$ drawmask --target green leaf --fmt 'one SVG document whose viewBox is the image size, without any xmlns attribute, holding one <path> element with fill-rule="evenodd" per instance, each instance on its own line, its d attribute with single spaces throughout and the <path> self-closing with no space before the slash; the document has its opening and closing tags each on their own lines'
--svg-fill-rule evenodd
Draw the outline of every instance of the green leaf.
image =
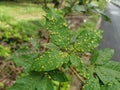
<svg viewBox="0 0 120 90">
<path fill-rule="evenodd" d="M 70 56 L 70 60 L 71 64 L 75 69 L 75 71 L 76 69 L 79 75 L 85 78 L 87 77 L 86 68 L 84 68 L 84 65 L 80 57 L 74 54 L 71 54 Z"/>
<path fill-rule="evenodd" d="M 52 83 L 48 77 L 46 77 L 42 79 L 40 83 L 38 81 L 38 86 L 37 84 L 38 88 L 37 90 L 54 90 Z M 39 85 L 40 84 L 42 85 Z"/>
<path fill-rule="evenodd" d="M 61 67 L 61 66 L 69 61 L 68 54 L 68 53 L 55 50 L 51 50 L 47 51 L 41 55 L 41 56 L 36 59 L 35 60 L 33 64 L 31 69 L 34 71 L 40 71 L 38 72 L 43 71 L 50 71 L 58 68 Z"/>
<path fill-rule="evenodd" d="M 97 78 L 90 78 L 87 82 L 83 87 L 83 90 L 100 90 L 99 79 Z"/>
<path fill-rule="evenodd" d="M 83 53 L 90 52 L 95 49 L 98 45 L 99 42 L 102 37 L 102 31 L 100 30 L 96 30 L 95 28 L 95 24 L 92 22 L 86 22 L 80 25 L 82 26 L 76 30 L 77 37 L 76 40 L 74 44 L 74 51 L 77 52 L 82 52 Z"/>
<path fill-rule="evenodd" d="M 104 13 L 98 9 L 95 10 L 101 15 L 103 19 L 109 22 L 111 22 L 111 19 Z"/>
<path fill-rule="evenodd" d="M 36 38 L 32 38 L 30 39 L 30 43 L 33 47 L 34 48 L 37 50 L 39 50 L 40 46 L 39 44 L 39 40 L 36 36 Z"/>
<path fill-rule="evenodd" d="M 93 1 L 87 5 L 89 6 L 87 7 L 91 8 L 95 8 L 99 6 L 98 3 L 99 2 Z"/>
<path fill-rule="evenodd" d="M 58 49 L 60 48 L 55 45 L 56 44 L 50 43 L 43 43 L 45 44 L 40 44 L 44 47 L 50 49 Z"/>
<path fill-rule="evenodd" d="M 99 79 L 95 76 L 94 75 L 94 68 L 92 67 L 88 67 L 88 74 L 86 82 L 84 86 L 83 85 L 83 90 L 100 90 L 100 88 Z"/>
<path fill-rule="evenodd" d="M 86 9 L 84 5 L 75 5 L 74 7 L 73 5 L 72 11 L 78 11 L 76 12 L 86 11 Z"/>
<path fill-rule="evenodd" d="M 81 70 L 83 67 L 82 61 L 79 56 L 72 54 L 70 56 L 70 61 L 73 66 L 78 70 Z"/>
<path fill-rule="evenodd" d="M 101 88 L 101 90 L 120 90 L 120 83 L 115 83 L 117 84 L 111 84 L 103 85 Z"/>
<path fill-rule="evenodd" d="M 54 90 L 53 87 L 53 86 L 49 78 L 46 76 L 41 75 L 37 73 L 37 75 L 34 71 L 34 74 L 31 74 L 27 76 L 17 79 L 15 83 L 9 88 L 6 90 Z"/>
<path fill-rule="evenodd" d="M 106 64 L 109 60 L 110 62 L 110 58 L 111 60 L 113 53 L 114 55 L 114 50 L 110 49 L 103 49 L 105 50 L 100 50 L 99 53 L 99 57 L 98 55 L 97 59 L 95 63 L 97 64 L 100 65 Z"/>
<path fill-rule="evenodd" d="M 76 40 L 78 35 L 76 34 L 72 36 L 70 42 L 70 44 L 73 44 Z"/>
<path fill-rule="evenodd" d="M 120 72 L 120 62 L 110 61 L 103 66 L 105 67 L 113 69 L 111 70 L 115 70 L 119 72 Z"/>
<path fill-rule="evenodd" d="M 116 82 L 119 82 L 120 78 L 120 72 L 113 70 L 111 69 L 113 68 L 102 67 L 104 66 L 99 66 L 95 69 L 96 71 L 96 72 L 100 79 L 104 84 L 110 83 L 114 82 L 112 83 Z"/>
<path fill-rule="evenodd" d="M 36 52 L 35 52 L 26 47 L 23 47 L 19 49 L 14 53 L 13 54 L 11 57 L 14 62 L 15 62 L 17 66 L 22 66 L 23 67 L 25 72 L 29 72 L 31 67 L 34 60 L 38 55 L 40 53 Z"/>
<path fill-rule="evenodd" d="M 65 19 L 61 13 L 63 12 L 55 9 L 50 9 L 46 11 L 47 15 L 46 13 L 46 23 L 45 27 L 48 31 L 50 35 L 50 43 L 52 43 L 59 47 L 64 49 L 68 48 L 70 39 L 70 31 L 66 22 Z"/>
<path fill-rule="evenodd" d="M 60 82 L 67 82 L 68 80 L 67 76 L 65 75 L 66 74 L 59 70 L 55 70 L 48 73 L 50 74 L 50 75 L 53 80 Z"/>
<path fill-rule="evenodd" d="M 97 50 L 93 50 L 95 51 L 92 51 L 90 59 L 91 63 L 91 64 L 95 64 L 96 61 L 99 55 L 99 51 Z"/>
</svg>

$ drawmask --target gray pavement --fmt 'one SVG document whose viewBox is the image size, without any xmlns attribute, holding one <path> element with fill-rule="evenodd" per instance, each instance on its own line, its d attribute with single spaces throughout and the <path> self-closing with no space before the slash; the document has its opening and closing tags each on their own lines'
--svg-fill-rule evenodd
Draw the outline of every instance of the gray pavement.
<svg viewBox="0 0 120 90">
<path fill-rule="evenodd" d="M 115 50 L 115 53 L 112 59 L 116 61 L 119 61 L 120 63 L 120 8 L 116 6 L 109 2 L 108 3 L 106 9 L 106 11 L 105 11 L 107 15 L 111 18 L 112 22 L 111 23 L 105 22 L 107 21 L 102 21 L 101 25 L 101 29 L 104 30 L 103 37 L 103 38 L 100 43 L 100 46 L 97 48 L 102 49 L 107 48 L 111 48 Z"/>
<path fill-rule="evenodd" d="M 111 0 L 112 3 L 120 7 L 120 0 Z"/>
</svg>

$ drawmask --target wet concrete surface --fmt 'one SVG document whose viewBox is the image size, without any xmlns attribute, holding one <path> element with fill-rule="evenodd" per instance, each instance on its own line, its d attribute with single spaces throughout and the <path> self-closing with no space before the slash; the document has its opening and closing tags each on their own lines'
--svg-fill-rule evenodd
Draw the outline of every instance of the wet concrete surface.
<svg viewBox="0 0 120 90">
<path fill-rule="evenodd" d="M 118 7 L 109 2 L 108 2 L 105 12 L 111 19 L 113 21 L 110 23 L 103 20 L 101 24 L 101 27 L 100 28 L 104 31 L 103 36 L 103 38 L 100 43 L 100 46 L 98 47 L 99 49 L 110 48 L 114 49 L 115 52 L 113 57 L 112 60 L 119 61 L 120 63 L 120 7 Z"/>
</svg>

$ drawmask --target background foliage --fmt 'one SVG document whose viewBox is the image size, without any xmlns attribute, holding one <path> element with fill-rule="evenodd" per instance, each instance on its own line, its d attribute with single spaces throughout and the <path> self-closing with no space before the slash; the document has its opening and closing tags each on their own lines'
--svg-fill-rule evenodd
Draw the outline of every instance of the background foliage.
<svg viewBox="0 0 120 90">
<path fill-rule="evenodd" d="M 105 20 L 110 21 L 110 19 L 102 12 L 98 8 L 103 9 L 105 7 L 102 0 L 99 3 L 95 0 L 92 3 L 98 3 L 91 6 L 91 0 L 79 0 L 73 4 L 74 8 L 79 15 L 84 15 L 88 18 L 83 20 L 83 21 L 77 29 L 71 30 L 70 29 L 66 20 L 65 16 L 68 12 L 73 13 L 74 11 L 69 5 L 70 3 L 66 1 L 68 3 L 62 9 L 50 7 L 42 8 L 41 6 L 32 4 L 27 5 L 25 4 L 16 4 L 14 5 L 3 2 L 0 2 L 0 13 L 1 11 L 0 20 L 1 25 L 0 28 L 0 40 L 1 38 L 0 47 L 0 57 L 3 57 L 10 61 L 14 61 L 17 67 L 22 67 L 22 73 L 17 77 L 15 82 L 11 86 L 6 89 L 9 90 L 65 90 L 69 89 L 71 78 L 71 74 L 68 73 L 73 73 L 81 83 L 81 86 L 78 86 L 83 90 L 119 90 L 120 82 L 120 63 L 115 62 L 111 61 L 111 58 L 114 52 L 114 51 L 110 49 L 98 50 L 96 49 L 102 37 L 102 31 L 96 29 L 96 22 L 100 14 Z M 4 87 L 4 83 L 2 83 L 2 89 L 6 87 Z M 82 9 L 81 6 L 80 1 L 82 1 Z M 98 13 L 98 14 L 94 11 L 95 9 Z M 18 14 L 14 12 L 19 11 Z M 5 11 L 8 10 L 8 12 Z M 70 11 L 73 10 L 73 12 Z M 84 12 L 83 10 L 84 7 Z M 34 15 L 33 13 L 34 10 Z"/>
</svg>

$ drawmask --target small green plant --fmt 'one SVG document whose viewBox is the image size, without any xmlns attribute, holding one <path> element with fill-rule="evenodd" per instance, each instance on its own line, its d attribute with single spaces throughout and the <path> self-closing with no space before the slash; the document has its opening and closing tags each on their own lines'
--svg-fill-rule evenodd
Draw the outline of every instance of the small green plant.
<svg viewBox="0 0 120 90">
<path fill-rule="evenodd" d="M 8 87 L 7 90 L 67 90 L 69 87 L 69 83 L 70 79 L 68 73 L 65 72 L 71 72 L 78 78 L 82 85 L 81 88 L 83 90 L 119 90 L 120 86 L 120 63 L 115 62 L 111 61 L 110 60 L 113 54 L 113 50 L 109 49 L 101 50 L 96 50 L 97 47 L 102 37 L 102 31 L 100 30 L 96 30 L 95 26 L 93 22 L 86 22 L 82 24 L 80 28 L 79 28 L 74 31 L 69 30 L 68 26 L 64 17 L 64 12 L 60 10 L 51 8 L 47 8 L 45 9 L 46 15 L 44 16 L 45 18 L 45 23 L 42 24 L 40 31 L 35 32 L 31 31 L 35 28 L 36 22 L 35 22 L 31 24 L 27 24 L 29 21 L 25 23 L 22 22 L 21 21 L 19 25 L 14 24 L 15 28 L 16 29 L 20 29 L 25 33 L 28 37 L 31 36 L 31 38 L 28 43 L 27 43 L 23 45 L 12 54 L 9 58 L 9 60 L 13 60 L 16 64 L 18 66 L 24 67 L 23 68 L 23 72 L 18 77 L 11 87 Z M 31 29 L 30 27 L 29 29 L 29 25 L 33 28 Z M 89 55 L 85 54 L 89 52 Z M 24 32 L 25 28 L 26 32 Z M 3 48 L 2 45 L 1 48 Z M 91 52 L 91 57 L 90 55 Z"/>
<path fill-rule="evenodd" d="M 40 40 L 36 38 L 37 39 L 33 38 L 30 42 L 30 48 L 29 46 L 25 46 L 16 51 L 10 59 L 14 60 L 17 66 L 22 66 L 24 69 L 23 73 L 9 89 L 7 90 L 54 90 L 55 87 L 54 84 L 55 81 L 58 82 L 58 88 L 59 87 L 59 83 L 68 82 L 69 78 L 67 77 L 65 71 L 66 73 L 67 68 L 73 71 L 77 74 L 77 76 L 86 89 L 83 90 L 87 90 L 89 88 L 85 85 L 89 80 L 89 76 L 93 77 L 94 80 L 94 76 L 92 76 L 90 72 L 87 71 L 91 68 L 87 69 L 86 62 L 85 65 L 83 59 L 82 61 L 82 57 L 85 53 L 90 52 L 91 52 L 98 46 L 99 40 L 100 42 L 102 32 L 99 30 L 95 30 L 94 25 L 93 23 L 89 23 L 89 22 L 82 25 L 82 27 L 77 30 L 74 34 L 70 31 L 65 21 L 65 19 L 61 10 L 53 9 L 49 9 L 44 10 L 46 11 L 46 22 L 44 26 L 43 24 L 43 28 L 40 33 Z M 90 62 L 88 65 L 91 66 Z M 89 27 L 84 27 L 87 25 Z M 98 89 L 94 89 L 92 90 L 96 90 Z"/>
<path fill-rule="evenodd" d="M 111 22 L 111 19 L 102 11 L 104 10 L 106 1 L 94 0 L 67 0 L 66 2 L 69 4 L 65 6 L 63 10 L 67 13 L 65 14 L 72 13 L 73 12 L 74 14 L 74 12 L 87 14 L 89 15 L 90 14 L 94 14 L 95 13 L 99 15 L 105 20 L 109 22 Z"/>
</svg>

